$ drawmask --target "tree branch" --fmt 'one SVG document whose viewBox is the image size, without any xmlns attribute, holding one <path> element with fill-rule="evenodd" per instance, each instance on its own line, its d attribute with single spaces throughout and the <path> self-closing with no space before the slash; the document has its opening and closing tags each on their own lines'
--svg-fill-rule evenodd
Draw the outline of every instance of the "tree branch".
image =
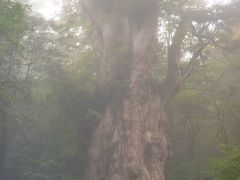
<svg viewBox="0 0 240 180">
<path fill-rule="evenodd" d="M 199 41 L 200 45 L 199 47 L 193 56 L 192 60 L 189 63 L 187 72 L 184 75 L 181 68 L 181 61 L 182 53 L 181 55 L 182 45 L 185 37 L 188 31 L 189 23 L 190 25 L 194 21 L 198 23 L 214 22 L 220 20 L 226 20 L 231 18 L 235 18 L 240 19 L 240 7 L 233 4 L 226 7 L 215 9 L 207 10 L 191 11 L 185 12 L 181 14 L 181 19 L 182 19 L 177 28 L 175 34 L 173 38 L 172 43 L 168 50 L 168 67 L 167 76 L 163 83 L 164 88 L 163 92 L 165 97 L 164 98 L 168 99 L 172 97 L 176 93 L 177 93 L 181 86 L 183 80 L 191 74 L 193 68 L 191 64 L 193 60 L 200 56 L 202 53 L 203 49 L 212 43 L 213 37 L 210 37 L 209 41 L 204 43 L 199 36 L 197 37 Z M 194 29 L 191 28 L 194 36 L 196 35 Z"/>
<path fill-rule="evenodd" d="M 173 95 L 179 89 L 182 82 L 182 78 L 181 61 L 180 62 L 181 56 L 181 47 L 184 39 L 187 33 L 188 29 L 188 25 L 187 21 L 183 20 L 179 25 L 177 29 L 173 38 L 172 43 L 168 50 L 168 68 L 166 80 L 164 82 L 164 88 L 165 88 L 164 92 L 166 97 L 164 98 L 167 98 Z"/>
</svg>

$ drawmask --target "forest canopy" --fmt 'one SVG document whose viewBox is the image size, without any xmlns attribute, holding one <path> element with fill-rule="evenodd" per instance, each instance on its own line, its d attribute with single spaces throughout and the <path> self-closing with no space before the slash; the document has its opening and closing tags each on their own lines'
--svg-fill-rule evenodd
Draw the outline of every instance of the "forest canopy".
<svg viewBox="0 0 240 180">
<path fill-rule="evenodd" d="M 166 180 L 240 180 L 240 174 L 240 2 L 236 0 L 215 4 L 202 0 L 64 0 L 53 3 L 46 0 L 37 2 L 22 0 L 0 0 L 0 180 Z M 50 14 L 56 11 L 56 15 Z"/>
</svg>

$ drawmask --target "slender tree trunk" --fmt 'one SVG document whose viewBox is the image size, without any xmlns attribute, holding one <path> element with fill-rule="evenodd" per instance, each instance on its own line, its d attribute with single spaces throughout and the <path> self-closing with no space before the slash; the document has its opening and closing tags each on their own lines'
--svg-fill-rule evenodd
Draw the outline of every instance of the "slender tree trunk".
<svg viewBox="0 0 240 180">
<path fill-rule="evenodd" d="M 195 151 L 195 138 L 196 134 L 195 129 L 193 122 L 190 121 L 192 121 L 190 117 L 188 126 L 189 130 L 188 128 L 188 133 L 189 137 L 188 135 L 189 147 L 189 159 L 192 160 L 194 159 Z"/>
<path fill-rule="evenodd" d="M 222 143 L 226 145 L 230 144 L 229 143 L 228 132 L 227 134 L 226 126 L 225 111 L 223 107 L 220 106 L 222 105 L 215 105 L 215 111 L 217 123 L 217 137 L 220 141 Z"/>
<path fill-rule="evenodd" d="M 190 117 L 188 117 L 187 122 L 187 135 L 189 147 L 188 149 L 189 153 L 189 159 L 192 160 L 194 159 L 195 153 L 195 142 L 197 134 L 197 130 L 195 124 L 194 126 L 193 119 Z"/>
<path fill-rule="evenodd" d="M 6 155 L 7 137 L 7 116 L 6 112 L 2 111 L 0 111 L 0 180 L 3 180 L 4 176 L 5 157 Z"/>
</svg>

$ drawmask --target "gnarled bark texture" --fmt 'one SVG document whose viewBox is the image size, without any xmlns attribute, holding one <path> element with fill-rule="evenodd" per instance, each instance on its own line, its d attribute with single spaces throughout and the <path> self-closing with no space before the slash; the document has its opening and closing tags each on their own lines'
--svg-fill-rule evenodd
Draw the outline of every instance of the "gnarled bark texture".
<svg viewBox="0 0 240 180">
<path fill-rule="evenodd" d="M 156 93 L 150 84 L 152 68 L 156 62 L 156 53 L 158 18 L 158 12 L 157 1 L 153 0 L 145 1 L 140 1 L 145 3 L 141 9 L 134 7 L 133 10 L 127 10 L 123 6 L 129 7 L 128 3 L 132 1 L 123 1 L 112 5 L 111 12 L 103 8 L 99 4 L 82 0 L 82 9 L 89 15 L 93 25 L 93 42 L 102 60 L 100 64 L 102 72 L 101 79 L 106 82 L 116 82 L 113 88 L 118 96 L 117 98 L 109 102 L 105 110 L 104 115 L 97 128 L 93 136 L 90 152 L 89 166 L 86 179 L 91 180 L 164 180 L 164 165 L 168 155 L 167 130 L 167 116 L 165 110 L 166 98 L 166 93 Z M 176 68 L 178 68 L 174 61 L 175 55 L 171 63 Z M 165 86 L 171 86 L 171 82 Z"/>
<path fill-rule="evenodd" d="M 229 17 L 239 15 L 238 10 L 215 13 L 215 11 L 200 11 L 183 13 L 181 20 L 173 38 L 172 43 L 168 50 L 168 68 L 166 80 L 156 89 L 151 86 L 151 74 L 152 68 L 156 63 L 156 55 L 157 33 L 158 18 L 161 0 L 80 0 L 83 11 L 89 16 L 93 27 L 93 43 L 101 58 L 100 69 L 101 81 L 109 85 L 114 94 L 106 107 L 103 118 L 99 123 L 93 136 L 90 151 L 89 168 L 87 174 L 87 180 L 164 180 L 164 165 L 169 153 L 167 139 L 167 127 L 166 105 L 169 98 L 175 95 L 187 74 L 183 76 L 180 63 L 181 53 L 181 46 L 188 30 L 189 24 L 193 21 L 200 23 L 209 21 L 223 20 Z M 198 53 L 192 57 L 196 58 L 200 55 Z"/>
</svg>

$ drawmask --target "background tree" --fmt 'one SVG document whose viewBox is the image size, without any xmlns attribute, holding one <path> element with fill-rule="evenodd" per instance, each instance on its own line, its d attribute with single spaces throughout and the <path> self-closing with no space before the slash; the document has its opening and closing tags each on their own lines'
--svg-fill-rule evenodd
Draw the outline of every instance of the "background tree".
<svg viewBox="0 0 240 180">
<path fill-rule="evenodd" d="M 21 63 L 21 55 L 22 57 L 21 48 L 21 39 L 26 31 L 27 29 L 27 24 L 25 18 L 25 7 L 18 3 L 4 0 L 0 2 L 0 44 L 1 42 L 0 51 L 0 112 L 0 179 L 2 179 L 4 174 L 5 163 L 7 147 L 8 138 L 9 108 L 10 104 L 17 95 L 17 91 L 20 87 L 21 81 L 21 72 L 19 72 L 19 67 Z"/>
</svg>

